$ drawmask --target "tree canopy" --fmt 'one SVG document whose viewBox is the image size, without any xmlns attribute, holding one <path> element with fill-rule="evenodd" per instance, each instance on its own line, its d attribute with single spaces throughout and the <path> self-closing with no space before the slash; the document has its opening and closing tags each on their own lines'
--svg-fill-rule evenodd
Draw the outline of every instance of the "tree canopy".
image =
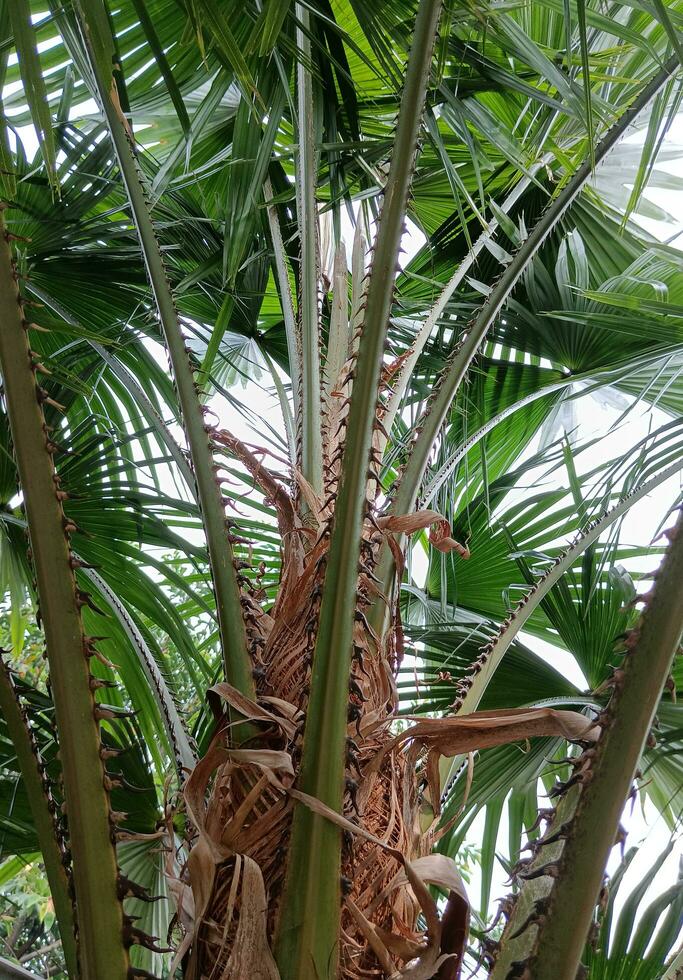
<svg viewBox="0 0 683 980">
<path fill-rule="evenodd" d="M 678 151 L 664 140 L 680 110 L 683 3 L 642 0 L 599 4 L 584 0 L 442 3 L 433 49 L 425 27 L 424 104 L 410 106 L 421 17 L 416 0 L 233 0 L 5 1 L 0 4 L 0 183 L 34 369 L 39 364 L 39 400 L 55 453 L 85 632 L 100 638 L 92 665 L 104 747 L 122 752 L 110 761 L 112 810 L 120 814 L 118 860 L 126 876 L 165 898 L 151 905 L 127 894 L 126 909 L 142 931 L 180 944 L 186 925 L 172 859 L 157 852 L 160 831 L 189 838 L 187 814 L 173 809 L 182 780 L 213 744 L 216 702 L 204 694 L 224 680 L 254 698 L 260 676 L 233 653 L 249 641 L 248 603 L 269 615 L 277 608 L 286 554 L 277 486 L 290 488 L 305 529 L 324 502 L 321 440 L 333 415 L 328 406 L 348 354 L 338 338 L 361 327 L 364 345 L 377 318 L 376 355 L 355 366 L 354 393 L 366 362 L 379 378 L 351 402 L 349 426 L 365 459 L 378 403 L 384 434 L 372 433 L 380 513 L 435 512 L 411 531 L 405 569 L 388 548 L 375 571 L 381 596 L 399 565 L 402 586 L 392 602 L 403 648 L 396 661 L 397 724 L 479 710 L 550 708 L 593 716 L 607 709 L 620 638 L 638 625 L 637 593 L 649 591 L 664 548 L 622 532 L 630 508 L 665 486 L 658 531 L 672 523 L 683 464 L 683 260 L 680 250 L 645 231 L 638 219 L 671 220 L 647 195 L 647 188 L 683 189 L 666 164 Z M 534 841 L 544 793 L 573 773 L 564 737 L 493 746 L 443 762 L 437 850 L 460 863 L 474 822 L 484 814 L 478 857 L 482 882 L 473 917 L 466 963 L 484 963 L 495 865 L 514 871 L 527 833 Z M 4 656 L 58 809 L 63 799 L 52 683 L 39 652 L 33 555 L 26 556 L 27 487 L 20 491 L 6 403 L 0 413 L 0 574 Z M 635 888 L 616 913 L 620 882 L 637 849 L 629 846 L 595 918 L 598 940 L 585 953 L 591 980 L 653 980 L 680 968 L 681 883 L 673 883 L 646 907 L 645 888 Z M 636 793 L 655 807 L 674 840 L 683 803 L 683 712 L 675 697 L 683 684 L 679 657 L 657 710 L 656 732 L 640 758 Z M 0 890 L 41 848 L 8 701 L 0 699 Z M 407 199 L 393 232 L 412 252 L 397 268 L 381 224 L 404 168 Z M 192 447 L 237 414 L 252 425 L 257 443 L 217 438 L 200 464 Z M 173 955 L 135 945 L 130 960 L 140 969 L 167 971 Z M 605 402 L 618 408 L 590 438 L 575 416 Z M 571 656 L 585 683 L 574 683 L 546 657 L 543 641 Z M 25 952 L 53 938 L 52 925 L 24 918 Z M 237 570 L 221 565 L 212 542 L 227 534 Z M 258 388 L 281 408 L 277 424 L 264 423 Z M 639 434 L 615 449 L 612 428 Z M 49 952 L 27 961 L 38 972 L 50 966 Z M 448 525 L 448 548 L 434 532 L 436 518 Z M 500 854 L 499 829 L 508 826 L 508 845 Z M 265 487 L 259 465 L 277 474 Z"/>
</svg>

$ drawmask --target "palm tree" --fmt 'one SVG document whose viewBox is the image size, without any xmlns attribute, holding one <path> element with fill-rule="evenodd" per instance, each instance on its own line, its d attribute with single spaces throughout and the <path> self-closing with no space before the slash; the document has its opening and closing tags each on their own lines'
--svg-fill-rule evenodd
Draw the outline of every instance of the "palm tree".
<svg viewBox="0 0 683 980">
<path fill-rule="evenodd" d="M 623 563 L 639 554 L 618 533 L 630 508 L 681 473 L 681 253 L 642 232 L 633 216 L 654 213 L 644 188 L 675 183 L 658 167 L 664 137 L 680 105 L 681 4 L 555 2 L 516 7 L 426 0 L 216 3 L 212 0 L 33 3 L 14 0 L 1 8 L 3 236 L 0 245 L 0 366 L 3 378 L 2 571 L 12 610 L 0 687 L 3 727 L 2 840 L 7 855 L 42 854 L 69 976 L 101 980 L 148 976 L 153 969 L 190 978 L 457 977 L 473 955 L 496 977 L 574 978 L 583 959 L 598 976 L 674 975 L 681 883 L 659 897 L 637 928 L 604 897 L 604 871 L 634 779 L 672 828 L 681 806 L 681 718 L 671 664 L 683 627 L 683 539 L 676 526 L 641 599 Z M 498 828 L 505 810 L 513 859 L 527 831 L 532 858 L 509 862 L 513 893 L 500 906 L 508 925 L 497 943 L 471 911 L 456 859 L 473 819 L 485 811 L 482 910 L 488 907 Z M 596 466 L 583 466 L 585 446 L 557 428 L 578 399 L 620 396 L 626 421 L 640 404 L 665 412 L 664 421 L 612 458 L 606 437 Z M 48 672 L 22 661 L 24 595 L 29 594 L 44 633 Z M 283 424 L 272 429 L 239 397 L 244 378 L 274 390 Z M 570 651 L 587 681 L 582 691 L 532 651 L 530 637 Z M 226 406 L 257 423 L 259 446 L 225 423 Z M 409 261 L 398 262 L 411 228 L 425 239 Z M 557 806 L 538 800 L 542 784 Z"/>
</svg>

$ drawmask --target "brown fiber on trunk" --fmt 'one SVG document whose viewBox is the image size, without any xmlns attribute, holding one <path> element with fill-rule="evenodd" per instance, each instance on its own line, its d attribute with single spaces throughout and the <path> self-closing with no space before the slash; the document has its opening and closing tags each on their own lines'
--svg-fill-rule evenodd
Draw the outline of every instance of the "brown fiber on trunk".
<svg viewBox="0 0 683 980">
<path fill-rule="evenodd" d="M 265 466 L 262 458 L 224 430 L 212 437 L 241 461 L 275 508 L 282 540 L 282 562 L 278 598 L 267 612 L 257 589 L 244 580 L 242 606 L 256 678 L 257 702 L 252 702 L 226 683 L 217 684 L 208 694 L 216 721 L 213 743 L 186 783 L 184 799 L 195 837 L 183 879 L 191 885 L 194 899 L 193 921 L 182 948 L 189 949 L 189 980 L 259 977 L 274 980 L 279 976 L 269 946 L 276 928 L 287 857 L 296 784 L 334 501 L 319 501 L 297 472 L 293 479 L 307 504 L 306 522 L 301 519 L 283 480 Z M 383 524 L 370 516 L 363 527 L 363 567 L 359 572 L 352 669 L 350 678 L 346 792 L 343 813 L 336 819 L 343 831 L 340 977 L 347 980 L 391 975 L 458 977 L 467 933 L 469 907 L 452 859 L 437 855 L 449 868 L 421 879 L 408 869 L 428 860 L 434 841 L 425 816 L 437 814 L 439 787 L 434 785 L 434 761 L 441 754 L 454 755 L 462 742 L 465 750 L 539 734 L 585 735 L 585 719 L 570 712 L 488 712 L 465 720 L 420 721 L 397 739 L 392 723 L 399 708 L 395 680 L 401 657 L 401 632 L 396 603 L 379 594 L 372 575 L 381 545 L 394 533 L 435 527 L 439 544 L 466 557 L 439 515 L 429 511 Z M 373 632 L 366 614 L 377 599 L 389 605 L 388 630 L 380 640 Z M 448 897 L 442 918 L 423 884 L 428 880 L 442 885 Z M 328 487 L 335 486 L 337 462 L 328 468 Z M 248 739 L 239 737 L 244 718 L 250 722 Z M 420 915 L 427 921 L 427 932 L 417 926 Z"/>
</svg>

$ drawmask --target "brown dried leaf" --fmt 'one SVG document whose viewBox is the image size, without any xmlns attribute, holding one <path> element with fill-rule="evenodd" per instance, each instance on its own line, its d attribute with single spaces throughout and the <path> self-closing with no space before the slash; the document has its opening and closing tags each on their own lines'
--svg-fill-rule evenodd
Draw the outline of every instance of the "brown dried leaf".
<svg viewBox="0 0 683 980">
<path fill-rule="evenodd" d="M 268 498 L 272 501 L 277 511 L 278 525 L 281 533 L 285 538 L 298 524 L 293 502 L 280 482 L 282 478 L 277 476 L 263 465 L 263 458 L 270 456 L 277 459 L 269 450 L 258 448 L 259 458 L 248 446 L 226 429 L 219 430 L 215 429 L 211 434 L 214 441 L 229 448 L 236 458 L 240 460 Z M 280 460 L 286 464 L 287 460 Z"/>
<path fill-rule="evenodd" d="M 400 515 L 392 515 L 378 518 L 377 523 L 382 530 L 399 533 L 411 534 L 428 527 L 433 523 L 444 519 L 441 514 L 433 510 L 422 510 L 410 514 Z"/>
<path fill-rule="evenodd" d="M 429 939 L 429 945 L 438 949 L 440 939 L 441 925 L 436 902 L 426 886 L 424 877 L 418 871 L 417 867 L 419 859 L 414 862 L 404 861 L 404 872 L 407 882 L 411 885 L 425 917 L 427 935 Z"/>
<path fill-rule="evenodd" d="M 216 857 L 215 850 L 208 837 L 202 836 L 197 840 L 188 857 L 188 869 L 194 901 L 194 917 L 195 937 L 206 913 L 213 890 L 217 866 L 220 861 Z"/>
<path fill-rule="evenodd" d="M 444 854 L 434 853 L 416 859 L 411 862 L 411 867 L 413 871 L 424 883 L 436 885 L 448 891 L 456 891 L 469 906 L 469 902 L 463 880 L 453 859 Z M 400 872 L 393 884 L 397 887 L 407 883 L 408 879 L 405 872 Z"/>
<path fill-rule="evenodd" d="M 395 969 L 387 947 L 377 928 L 363 913 L 351 899 L 347 897 L 345 901 L 353 919 L 374 953 L 388 980 L 396 980 L 401 976 Z"/>
<path fill-rule="evenodd" d="M 470 558 L 470 552 L 467 547 L 462 545 L 450 536 L 451 532 L 450 524 L 447 520 L 443 519 L 430 528 L 429 541 L 439 552 L 448 553 L 455 551 L 465 560 Z"/>
<path fill-rule="evenodd" d="M 397 735 L 393 742 L 394 747 L 410 739 L 415 739 L 426 745 L 437 747 L 442 755 L 451 756 L 537 736 L 560 736 L 572 741 L 583 740 L 595 741 L 599 733 L 599 728 L 579 712 L 549 708 L 519 708 L 475 712 L 469 715 L 434 719 L 418 718 L 417 724 Z M 416 716 L 407 716 L 412 720 Z"/>
<path fill-rule="evenodd" d="M 321 502 L 313 487 L 297 467 L 292 467 L 292 472 L 307 506 L 314 516 L 319 525 L 321 522 Z"/>
<path fill-rule="evenodd" d="M 425 945 L 424 940 L 419 941 L 391 932 L 379 926 L 374 926 L 377 935 L 382 941 L 388 951 L 398 958 L 404 961 L 412 960 L 419 956 L 423 950 Z"/>
<path fill-rule="evenodd" d="M 124 112 L 120 101 L 117 84 L 114 76 L 112 74 L 110 90 L 110 98 L 118 117 L 130 140 L 133 147 L 135 147 L 135 136 L 128 118 Z"/>
<path fill-rule="evenodd" d="M 284 751 L 257 749 L 227 749 L 221 743 L 223 734 L 219 732 L 214 738 L 207 751 L 198 763 L 185 784 L 184 795 L 187 811 L 201 838 L 205 839 L 216 863 L 226 859 L 233 852 L 221 844 L 210 831 L 207 825 L 206 791 L 212 774 L 221 766 L 230 763 L 240 768 L 251 765 L 261 768 L 269 777 L 276 772 L 283 773 L 287 778 L 287 782 L 295 776 L 290 755 Z"/>
<path fill-rule="evenodd" d="M 222 702 L 226 702 L 238 712 L 244 720 L 265 722 L 279 726 L 286 735 L 291 738 L 295 732 L 296 728 L 291 721 L 280 715 L 276 715 L 247 697 L 225 681 L 212 686 L 207 693 L 207 697 L 215 718 L 219 719 L 222 715 Z M 274 699 L 270 699 L 272 704 Z"/>
<path fill-rule="evenodd" d="M 459 977 L 469 929 L 470 904 L 462 879 L 452 858 L 442 854 L 430 854 L 406 864 L 393 883 L 395 887 L 410 883 L 425 914 L 429 939 L 428 947 L 418 955 L 416 963 L 408 966 L 402 975 L 417 980 L 421 977 L 433 977 L 437 971 L 448 970 L 447 976 L 455 978 Z M 449 891 L 449 900 L 446 914 L 439 919 L 436 904 L 426 887 L 427 884 L 435 884 Z"/>
<path fill-rule="evenodd" d="M 271 781 L 277 781 L 276 772 L 284 776 L 287 783 L 295 776 L 290 755 L 283 751 L 264 749 L 233 749 L 223 746 L 224 732 L 219 731 L 187 780 L 184 790 L 187 815 L 199 834 L 189 855 L 188 868 L 192 891 L 193 913 L 190 921 L 183 922 L 186 932 L 182 946 L 185 951 L 192 945 L 190 976 L 196 976 L 196 940 L 212 900 L 218 866 L 231 857 L 235 856 L 234 887 L 234 903 L 240 876 L 239 907 L 239 920 L 228 963 L 221 976 L 227 980 L 231 978 L 253 977 L 259 980 L 279 980 L 279 974 L 268 945 L 266 926 L 267 902 L 260 868 L 249 856 L 236 853 L 232 844 L 264 787 Z M 228 822 L 216 826 L 216 814 L 206 800 L 209 782 L 214 772 L 221 767 L 243 768 L 255 766 L 263 770 L 265 779 L 257 784 Z M 228 684 L 215 686 L 214 695 L 220 705 L 221 696 L 252 719 L 280 721 L 276 717 L 242 696 L 236 697 Z M 179 898 L 186 898 L 185 894 L 177 893 Z M 215 688 L 229 688 L 221 692 Z"/>
<path fill-rule="evenodd" d="M 379 518 L 377 522 L 379 527 L 384 531 L 408 534 L 430 527 L 429 542 L 438 550 L 445 553 L 456 551 L 464 559 L 468 559 L 470 555 L 469 549 L 451 538 L 451 525 L 439 512 L 427 509 L 404 515 L 395 515 Z"/>
<path fill-rule="evenodd" d="M 251 749 L 227 749 L 226 753 L 229 761 L 241 766 L 252 765 L 286 774 L 288 776 L 294 777 L 294 771 L 290 754 L 283 750 Z"/>
<path fill-rule="evenodd" d="M 214 863 L 219 863 L 230 855 L 213 840 L 206 827 L 207 809 L 205 800 L 206 792 L 211 776 L 218 767 L 229 761 L 227 751 L 215 737 L 206 753 L 198 762 L 186 783 L 183 792 L 188 815 L 199 833 L 200 841 L 204 840 L 206 848 L 213 858 Z M 199 845 L 197 843 L 190 854 L 190 862 Z M 195 879 L 192 875 L 193 887 Z M 195 893 L 195 902 L 197 897 Z"/>
<path fill-rule="evenodd" d="M 453 861 L 444 855 L 431 855 L 408 862 L 400 851 L 388 845 L 360 826 L 354 824 L 315 798 L 291 788 L 289 794 L 314 812 L 330 820 L 338 826 L 374 843 L 397 860 L 403 867 L 403 872 L 394 880 L 393 887 L 410 884 L 425 917 L 429 941 L 413 962 L 398 973 L 399 977 L 407 977 L 413 980 L 428 980 L 436 975 L 442 966 L 453 959 L 460 963 L 467 935 L 467 923 L 469 919 L 469 903 L 462 881 Z M 426 886 L 429 881 L 450 889 L 450 894 L 455 895 L 459 901 L 459 908 L 464 911 L 460 916 L 457 935 L 462 935 L 461 947 L 456 950 L 442 952 L 442 922 L 439 917 L 437 905 Z M 384 960 L 388 953 L 387 934 L 381 935 L 366 919 L 363 924 L 353 915 L 387 973 Z M 449 934 L 449 944 L 453 944 L 453 928 Z M 459 964 L 452 976 L 459 977 Z M 463 914 L 468 917 L 463 926 Z M 395 977 L 396 973 L 389 973 L 389 977 Z"/>
<path fill-rule="evenodd" d="M 239 920 L 236 934 L 232 944 L 231 954 L 225 969 L 221 975 L 221 980 L 280 980 L 280 974 L 270 949 L 267 936 L 267 903 L 262 874 L 258 865 L 252 858 L 241 854 L 242 868 L 240 895 Z"/>
<path fill-rule="evenodd" d="M 456 980 L 460 977 L 469 929 L 469 903 L 457 891 L 451 891 L 447 903 L 442 919 L 441 953 L 451 957 L 442 963 L 437 974 L 438 980 Z"/>
<path fill-rule="evenodd" d="M 402 732 L 384 746 L 370 764 L 368 772 L 378 771 L 386 754 L 410 740 L 428 749 L 427 774 L 431 801 L 435 814 L 439 813 L 440 782 L 438 761 L 440 756 L 450 757 L 538 736 L 555 737 L 560 736 L 572 741 L 581 740 L 596 741 L 600 730 L 579 712 L 542 708 L 522 708 L 475 712 L 467 716 L 432 719 L 420 718 L 416 724 Z"/>
<path fill-rule="evenodd" d="M 181 872 L 176 863 L 176 847 L 165 848 L 164 857 L 164 875 L 167 881 L 167 887 L 172 897 L 176 911 L 177 919 L 183 931 L 183 937 L 176 950 L 169 971 L 169 976 L 174 976 L 177 968 L 190 948 L 194 937 L 196 916 L 194 897 L 190 885 L 179 877 Z M 167 823 L 169 840 L 173 840 L 174 833 L 170 811 L 167 811 Z"/>
<path fill-rule="evenodd" d="M 427 949 L 414 963 L 410 964 L 400 972 L 400 976 L 412 980 L 430 980 L 439 975 L 441 966 L 452 958 L 450 954 L 440 954 L 437 947 L 430 945 Z"/>
<path fill-rule="evenodd" d="M 265 703 L 273 705 L 283 717 L 292 719 L 300 713 L 300 709 L 289 702 L 277 697 L 265 696 L 260 699 Z"/>
</svg>

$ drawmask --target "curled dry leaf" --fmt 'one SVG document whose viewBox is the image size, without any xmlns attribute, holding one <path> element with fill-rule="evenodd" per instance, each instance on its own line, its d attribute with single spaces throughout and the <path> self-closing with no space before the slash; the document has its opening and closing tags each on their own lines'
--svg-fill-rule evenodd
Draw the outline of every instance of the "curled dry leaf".
<svg viewBox="0 0 683 980">
<path fill-rule="evenodd" d="M 382 941 L 388 951 L 393 955 L 406 962 L 413 960 L 419 956 L 424 948 L 425 944 L 423 939 L 417 940 L 403 936 L 397 933 L 388 931 L 379 926 L 375 925 L 374 928 L 377 935 Z"/>
<path fill-rule="evenodd" d="M 301 494 L 309 509 L 314 516 L 317 524 L 321 524 L 321 513 L 322 503 L 311 484 L 297 467 L 292 467 L 292 471 L 297 484 L 299 487 Z"/>
<path fill-rule="evenodd" d="M 454 861 L 445 854 L 435 853 L 416 859 L 411 862 L 412 869 L 424 883 L 436 885 L 448 891 L 455 891 L 468 903 L 467 895 L 463 880 Z M 394 883 L 395 888 L 408 882 L 405 872 L 400 872 Z"/>
<path fill-rule="evenodd" d="M 423 914 L 426 932 L 394 932 L 377 927 L 349 895 L 346 904 L 359 933 L 363 935 L 388 978 L 422 980 L 437 976 L 459 978 L 469 923 L 469 901 L 453 860 L 438 854 L 408 860 L 401 850 L 292 786 L 294 772 L 290 754 L 282 749 L 245 748 L 233 749 L 226 745 L 225 707 L 243 719 L 267 725 L 279 740 L 294 728 L 292 709 L 278 698 L 268 699 L 268 708 L 245 697 L 225 682 L 212 688 L 209 699 L 218 724 L 213 740 L 186 783 L 184 794 L 188 817 L 197 833 L 187 862 L 192 895 L 181 895 L 186 905 L 184 925 L 188 933 L 181 948 L 191 950 L 189 976 L 195 980 L 200 976 L 194 950 L 199 948 L 198 937 L 205 933 L 218 948 L 216 976 L 226 978 L 247 976 L 275 980 L 279 977 L 268 943 L 269 922 L 266 890 L 262 868 L 244 848 L 255 812 L 268 800 L 273 810 L 279 806 L 278 801 L 297 800 L 346 831 L 373 844 L 397 862 L 398 868 L 387 888 L 388 893 L 407 888 Z M 221 869 L 232 868 L 227 909 L 230 938 L 229 946 L 215 931 L 213 912 Z M 427 885 L 435 884 L 449 892 L 445 914 L 441 916 Z M 233 791 L 235 780 L 242 786 L 242 802 L 227 815 L 223 803 Z M 433 730 L 415 725 L 405 734 L 415 742 L 433 737 Z M 261 773 L 245 783 L 245 778 L 256 769 Z M 499 714 L 509 726 L 510 720 L 503 711 Z"/>
<path fill-rule="evenodd" d="M 239 921 L 236 933 L 232 943 L 230 956 L 220 980 L 243 978 L 251 980 L 280 980 L 280 974 L 270 949 L 267 933 L 267 902 L 262 873 L 257 863 L 249 856 L 241 856 L 240 904 Z"/>
<path fill-rule="evenodd" d="M 400 733 L 387 743 L 373 761 L 371 768 L 379 768 L 385 755 L 409 741 L 419 744 L 427 750 L 427 778 L 434 815 L 439 816 L 440 786 L 439 759 L 443 756 L 450 757 L 538 736 L 563 737 L 570 741 L 596 741 L 600 729 L 579 712 L 546 708 L 521 708 L 476 712 L 466 716 L 434 719 L 419 719 L 416 724 Z"/>
<path fill-rule="evenodd" d="M 470 550 L 452 538 L 450 523 L 440 514 L 433 510 L 426 509 L 403 515 L 396 515 L 380 518 L 377 523 L 383 531 L 407 534 L 412 534 L 429 527 L 429 541 L 438 550 L 445 553 L 456 551 L 462 559 L 470 558 Z"/>
<path fill-rule="evenodd" d="M 470 550 L 451 537 L 451 528 L 448 520 L 442 519 L 434 524 L 430 529 L 429 538 L 430 543 L 438 550 L 444 553 L 457 552 L 461 558 L 466 559 L 470 557 Z"/>
<path fill-rule="evenodd" d="M 291 738 L 296 730 L 296 726 L 291 719 L 292 715 L 290 711 L 277 714 L 271 712 L 247 697 L 227 682 L 222 682 L 213 686 L 207 693 L 207 699 L 216 720 L 222 717 L 224 703 L 233 708 L 240 717 L 235 722 L 250 721 L 262 722 L 277 726 L 281 729 L 284 734 Z M 282 703 L 279 699 L 272 698 L 268 700 L 275 708 L 279 708 Z"/>
<path fill-rule="evenodd" d="M 599 734 L 599 727 L 579 712 L 549 708 L 517 708 L 477 712 L 459 717 L 431 719 L 418 718 L 416 724 L 400 733 L 384 747 L 384 752 L 391 750 L 408 740 L 417 740 L 428 746 L 438 746 L 442 755 L 451 756 L 537 736 L 560 736 L 572 741 L 580 740 L 595 741 Z M 414 720 L 415 716 L 406 716 L 410 720 Z"/>
<path fill-rule="evenodd" d="M 346 898 L 345 903 L 361 933 L 367 940 L 388 980 L 398 980 L 400 973 L 395 970 L 388 947 L 386 943 L 387 934 L 381 935 L 379 929 L 367 918 L 350 898 Z"/>
<path fill-rule="evenodd" d="M 448 959 L 441 963 L 437 976 L 439 980 L 458 980 L 461 974 L 469 927 L 469 902 L 458 892 L 452 890 L 449 894 L 448 900 L 442 918 L 442 927 L 441 950 L 444 955 L 453 954 Z"/>
</svg>

